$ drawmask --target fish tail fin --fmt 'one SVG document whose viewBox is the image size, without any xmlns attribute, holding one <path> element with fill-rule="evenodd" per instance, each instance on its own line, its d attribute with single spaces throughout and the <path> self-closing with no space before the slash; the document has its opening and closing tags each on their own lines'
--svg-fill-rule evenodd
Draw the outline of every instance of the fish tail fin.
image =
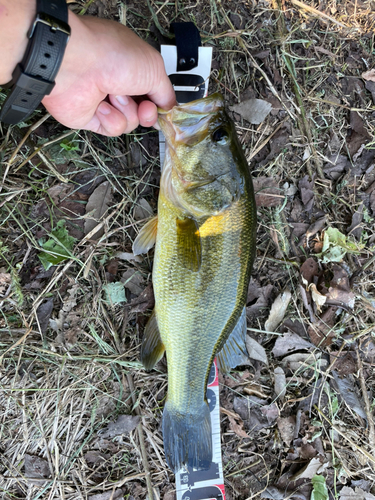
<svg viewBox="0 0 375 500">
<path fill-rule="evenodd" d="M 175 473 L 185 465 L 199 469 L 204 470 L 208 469 L 212 460 L 212 449 L 211 420 L 209 407 L 207 403 L 203 402 L 202 406 L 195 413 L 183 414 L 175 410 L 171 404 L 167 401 L 164 408 L 163 417 L 163 434 L 164 448 L 167 462 L 169 466 Z"/>
</svg>

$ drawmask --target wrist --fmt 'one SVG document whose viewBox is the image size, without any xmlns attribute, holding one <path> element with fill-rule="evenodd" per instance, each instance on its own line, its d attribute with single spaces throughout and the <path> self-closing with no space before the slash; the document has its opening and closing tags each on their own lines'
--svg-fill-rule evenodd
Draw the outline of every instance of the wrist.
<svg viewBox="0 0 375 500">
<path fill-rule="evenodd" d="M 0 0 L 0 39 L 1 47 L 0 84 L 6 85 L 12 78 L 12 74 L 18 63 L 22 60 L 28 44 L 28 32 L 36 14 L 36 0 Z"/>
</svg>

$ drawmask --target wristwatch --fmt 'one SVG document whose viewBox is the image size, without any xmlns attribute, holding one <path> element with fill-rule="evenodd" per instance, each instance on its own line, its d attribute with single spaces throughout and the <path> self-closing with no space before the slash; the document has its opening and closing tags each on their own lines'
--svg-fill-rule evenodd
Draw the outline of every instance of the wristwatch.
<svg viewBox="0 0 375 500">
<path fill-rule="evenodd" d="M 27 119 L 37 107 L 45 96 L 50 94 L 55 84 L 55 78 L 61 65 L 68 40 L 71 32 L 68 23 L 68 11 L 66 0 L 36 0 L 37 12 L 36 17 L 28 33 L 29 40 L 25 54 L 22 60 L 16 67 L 12 75 L 12 80 L 2 87 L 11 90 L 0 111 L 0 121 L 9 124 L 15 124 Z"/>
</svg>

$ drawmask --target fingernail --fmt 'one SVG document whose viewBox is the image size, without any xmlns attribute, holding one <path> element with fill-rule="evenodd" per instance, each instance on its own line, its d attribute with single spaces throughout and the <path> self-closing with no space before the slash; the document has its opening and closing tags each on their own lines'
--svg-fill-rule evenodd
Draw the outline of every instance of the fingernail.
<svg viewBox="0 0 375 500">
<path fill-rule="evenodd" d="M 122 105 L 126 106 L 129 102 L 128 98 L 127 96 L 123 96 L 119 95 L 117 96 L 116 97 L 117 101 Z"/>
<path fill-rule="evenodd" d="M 104 115 L 107 115 L 111 113 L 111 108 L 109 104 L 105 102 L 101 102 L 98 107 L 98 112 L 99 112 Z"/>
</svg>

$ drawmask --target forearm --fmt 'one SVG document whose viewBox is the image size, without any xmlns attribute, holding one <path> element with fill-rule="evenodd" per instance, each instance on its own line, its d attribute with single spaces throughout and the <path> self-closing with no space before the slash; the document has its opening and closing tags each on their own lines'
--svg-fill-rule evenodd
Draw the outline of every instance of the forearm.
<svg viewBox="0 0 375 500">
<path fill-rule="evenodd" d="M 34 19 L 36 14 L 36 4 L 35 0 L 0 0 L 0 45 L 1 49 L 0 68 L 0 84 L 5 84 L 12 79 L 12 74 L 16 66 L 22 59 L 26 49 L 28 41 L 27 34 Z"/>
</svg>

